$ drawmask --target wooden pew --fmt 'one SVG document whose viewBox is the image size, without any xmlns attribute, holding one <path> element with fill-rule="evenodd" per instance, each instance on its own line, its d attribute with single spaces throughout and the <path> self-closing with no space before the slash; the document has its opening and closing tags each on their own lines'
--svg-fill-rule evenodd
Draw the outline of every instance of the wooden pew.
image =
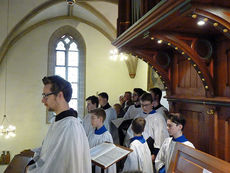
<svg viewBox="0 0 230 173">
<path fill-rule="evenodd" d="M 208 154 L 192 148 L 178 142 L 175 146 L 171 161 L 169 166 L 168 173 L 230 173 L 230 163 L 227 162 Z"/>
</svg>

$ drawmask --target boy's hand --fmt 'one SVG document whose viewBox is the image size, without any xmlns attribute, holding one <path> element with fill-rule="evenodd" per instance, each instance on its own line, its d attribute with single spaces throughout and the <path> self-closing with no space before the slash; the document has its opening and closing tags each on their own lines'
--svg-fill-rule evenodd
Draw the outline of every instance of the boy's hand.
<svg viewBox="0 0 230 173">
<path fill-rule="evenodd" d="M 156 162 L 155 161 L 156 156 L 155 155 L 151 155 L 152 157 L 152 162 Z"/>
</svg>

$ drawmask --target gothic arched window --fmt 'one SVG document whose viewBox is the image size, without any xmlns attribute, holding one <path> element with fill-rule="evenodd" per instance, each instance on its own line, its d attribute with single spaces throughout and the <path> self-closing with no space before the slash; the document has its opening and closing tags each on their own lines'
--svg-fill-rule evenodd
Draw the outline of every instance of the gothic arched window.
<svg viewBox="0 0 230 173">
<path fill-rule="evenodd" d="M 78 76 L 79 72 L 79 52 L 78 47 L 76 42 L 71 36 L 67 35 L 63 35 L 58 42 L 56 47 L 55 68 L 55 75 L 58 75 L 69 81 L 72 85 L 73 92 L 71 101 L 70 102 L 70 107 L 75 108 L 73 109 L 78 110 L 78 88 L 79 80 Z"/>
<path fill-rule="evenodd" d="M 84 115 L 84 104 L 85 92 L 84 94 L 85 88 L 85 54 L 86 50 L 85 43 L 80 33 L 74 28 L 70 26 L 63 26 L 55 31 L 52 35 L 49 41 L 49 47 L 48 70 L 48 75 L 58 75 L 69 81 L 72 85 L 73 91 L 72 98 L 69 104 L 71 108 L 77 110 L 80 115 Z"/>
</svg>

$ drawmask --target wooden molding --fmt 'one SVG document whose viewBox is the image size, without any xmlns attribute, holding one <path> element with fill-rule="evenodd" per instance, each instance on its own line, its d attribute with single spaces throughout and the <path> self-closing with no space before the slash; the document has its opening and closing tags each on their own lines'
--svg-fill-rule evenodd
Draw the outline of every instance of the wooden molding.
<svg viewBox="0 0 230 173">
<path fill-rule="evenodd" d="M 192 103 L 204 105 L 219 106 L 229 107 L 230 105 L 230 98 L 226 97 L 215 97 L 211 98 L 203 97 L 194 97 L 178 96 L 170 96 L 166 97 L 169 102 L 177 102 Z"/>
</svg>

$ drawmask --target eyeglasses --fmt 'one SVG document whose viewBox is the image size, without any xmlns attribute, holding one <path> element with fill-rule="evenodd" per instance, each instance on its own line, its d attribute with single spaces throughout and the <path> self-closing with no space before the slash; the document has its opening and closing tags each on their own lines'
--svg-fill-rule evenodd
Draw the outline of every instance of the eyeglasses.
<svg viewBox="0 0 230 173">
<path fill-rule="evenodd" d="M 43 99 L 47 99 L 48 96 L 54 94 L 58 93 L 56 92 L 52 92 L 47 94 L 43 93 L 42 92 L 42 97 Z"/>
</svg>

